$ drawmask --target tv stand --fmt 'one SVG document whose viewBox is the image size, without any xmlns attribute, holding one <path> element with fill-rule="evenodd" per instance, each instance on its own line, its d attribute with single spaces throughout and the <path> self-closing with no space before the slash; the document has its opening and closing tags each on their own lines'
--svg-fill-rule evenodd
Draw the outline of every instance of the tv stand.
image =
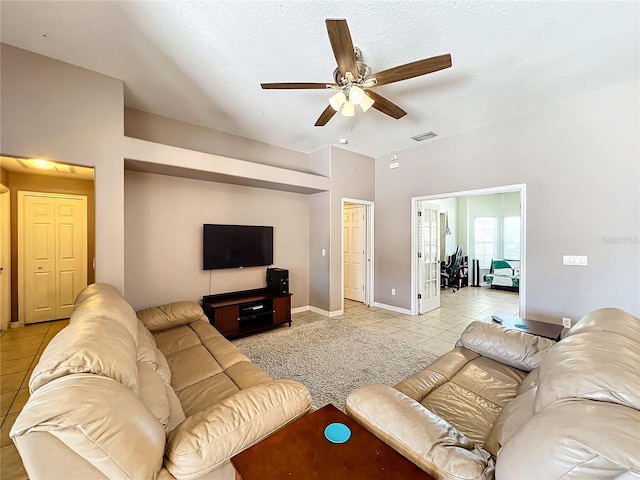
<svg viewBox="0 0 640 480">
<path fill-rule="evenodd" d="M 291 326 L 291 293 L 280 293 L 263 289 L 255 289 L 243 291 L 203 296 L 202 301 L 203 310 L 209 321 L 219 332 L 227 338 L 231 338 L 256 332 L 287 323 Z"/>
</svg>

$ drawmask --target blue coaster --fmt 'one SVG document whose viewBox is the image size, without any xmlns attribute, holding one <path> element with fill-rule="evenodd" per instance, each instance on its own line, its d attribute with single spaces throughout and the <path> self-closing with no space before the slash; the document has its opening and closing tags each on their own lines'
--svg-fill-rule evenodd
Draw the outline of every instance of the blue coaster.
<svg viewBox="0 0 640 480">
<path fill-rule="evenodd" d="M 324 434 L 327 439 L 333 443 L 343 443 L 347 441 L 351 436 L 351 432 L 349 428 L 345 425 L 341 423 L 333 423 L 328 425 L 325 429 Z"/>
<path fill-rule="evenodd" d="M 528 329 L 530 328 L 526 325 L 522 324 L 516 324 L 514 326 L 517 328 L 524 329 Z"/>
</svg>

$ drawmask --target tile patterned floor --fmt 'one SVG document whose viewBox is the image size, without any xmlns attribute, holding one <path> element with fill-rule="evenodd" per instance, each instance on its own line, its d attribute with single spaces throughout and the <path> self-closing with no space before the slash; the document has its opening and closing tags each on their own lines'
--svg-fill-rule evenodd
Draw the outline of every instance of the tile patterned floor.
<svg viewBox="0 0 640 480">
<path fill-rule="evenodd" d="M 29 325 L 25 327 L 1 332 L 0 345 L 0 417 L 1 421 L 0 432 L 0 478 L 14 480 L 27 478 L 17 451 L 9 436 L 9 432 L 18 414 L 28 399 L 28 383 L 32 371 L 49 341 L 63 328 L 68 324 L 66 320 Z"/>
<path fill-rule="evenodd" d="M 366 307 L 362 303 L 346 300 L 344 314 L 334 319 L 383 335 L 387 335 L 413 345 L 439 353 L 445 353 L 450 350 L 468 324 L 475 320 L 481 320 L 492 314 L 516 315 L 519 310 L 518 293 L 490 289 L 486 287 L 477 288 L 467 287 L 453 293 L 448 290 L 441 290 L 441 308 L 418 316 L 407 315 L 375 307 Z M 30 325 L 22 328 L 1 332 L 0 345 L 0 422 L 0 478 L 4 480 L 21 480 L 27 478 L 17 451 L 9 436 L 9 432 L 18 414 L 28 399 L 28 381 L 33 370 L 46 346 L 53 336 L 68 324 L 67 320 Z M 293 315 L 293 327 L 327 318 L 321 315 L 308 311 Z"/>
</svg>

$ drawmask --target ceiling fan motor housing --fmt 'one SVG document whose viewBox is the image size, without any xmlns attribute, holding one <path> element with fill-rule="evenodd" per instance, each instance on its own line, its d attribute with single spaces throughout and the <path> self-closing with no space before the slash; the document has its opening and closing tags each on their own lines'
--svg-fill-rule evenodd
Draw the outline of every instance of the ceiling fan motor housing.
<svg viewBox="0 0 640 480">
<path fill-rule="evenodd" d="M 363 62 L 357 61 L 356 63 L 358 71 L 357 76 L 351 83 L 360 83 L 366 76 L 371 74 L 371 70 L 369 66 Z M 333 73 L 335 83 L 342 86 L 349 81 L 341 75 L 339 68 L 336 68 Z"/>
</svg>

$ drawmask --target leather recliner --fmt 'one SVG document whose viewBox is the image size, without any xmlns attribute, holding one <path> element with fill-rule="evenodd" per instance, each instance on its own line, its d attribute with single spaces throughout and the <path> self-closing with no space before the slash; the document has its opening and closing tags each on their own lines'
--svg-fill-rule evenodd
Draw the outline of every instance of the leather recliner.
<svg viewBox="0 0 640 480">
<path fill-rule="evenodd" d="M 68 325 L 52 339 L 30 377 L 30 397 L 10 431 L 30 479 L 94 479 L 117 478 L 148 479 L 234 479 L 236 474 L 228 459 L 308 412 L 311 406 L 310 395 L 304 385 L 291 380 L 273 380 L 211 326 L 198 304 L 191 302 L 179 302 L 135 312 L 115 288 L 105 283 L 87 286 L 78 296 Z"/>
<path fill-rule="evenodd" d="M 469 325 L 452 351 L 444 355 L 421 371 L 392 387 L 381 385 L 368 385 L 352 391 L 346 402 L 347 413 L 370 431 L 437 479 L 519 479 L 640 479 L 640 319 L 618 309 L 606 308 L 591 312 L 574 325 L 559 343 L 487 323 L 475 322 Z"/>
</svg>

